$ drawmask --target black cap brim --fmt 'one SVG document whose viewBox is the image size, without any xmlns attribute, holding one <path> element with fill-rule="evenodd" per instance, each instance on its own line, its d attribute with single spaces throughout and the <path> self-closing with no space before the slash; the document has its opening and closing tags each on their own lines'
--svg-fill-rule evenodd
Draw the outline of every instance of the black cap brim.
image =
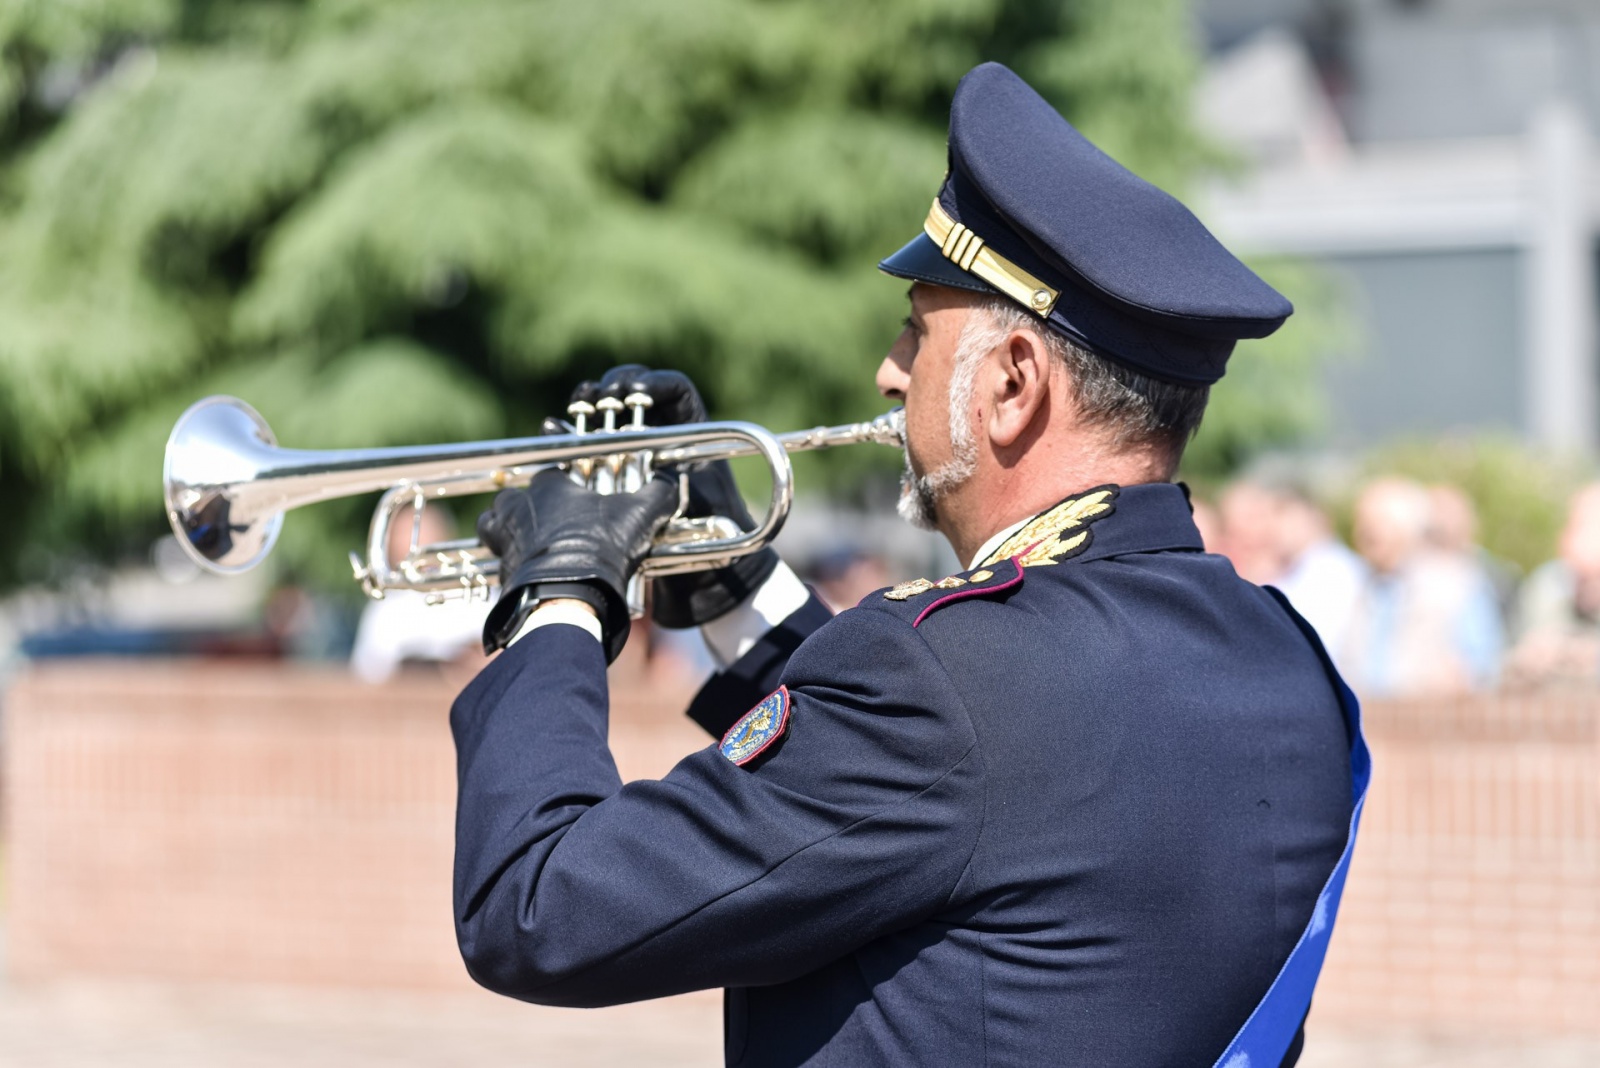
<svg viewBox="0 0 1600 1068">
<path fill-rule="evenodd" d="M 965 271 L 943 255 L 939 245 L 923 231 L 896 252 L 878 263 L 879 269 L 889 275 L 914 281 L 986 293 L 998 292 L 976 276 Z"/>
</svg>

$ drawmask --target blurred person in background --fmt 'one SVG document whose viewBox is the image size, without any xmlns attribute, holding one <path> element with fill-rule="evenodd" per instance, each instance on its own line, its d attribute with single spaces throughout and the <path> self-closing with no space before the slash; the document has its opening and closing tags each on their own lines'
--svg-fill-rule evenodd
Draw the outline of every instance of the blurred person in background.
<svg viewBox="0 0 1600 1068">
<path fill-rule="evenodd" d="M 1224 491 L 1219 501 L 1221 541 L 1216 551 L 1228 557 L 1240 577 L 1258 585 L 1275 585 L 1284 572 L 1287 563 L 1277 532 L 1278 515 L 1281 503 L 1277 496 L 1260 482 L 1252 479 L 1240 479 L 1230 484 Z"/>
<path fill-rule="evenodd" d="M 1478 513 L 1470 497 L 1458 487 L 1447 484 L 1436 484 L 1428 487 L 1430 502 L 1430 543 L 1441 552 L 1454 555 L 1480 569 L 1494 591 L 1504 628 L 1509 630 L 1513 620 L 1519 576 L 1515 566 L 1491 553 L 1478 542 Z"/>
<path fill-rule="evenodd" d="M 1276 543 L 1284 566 L 1275 584 L 1312 625 L 1340 666 L 1359 600 L 1369 581 L 1369 570 L 1363 559 L 1336 536 L 1330 518 L 1302 487 L 1286 484 L 1273 487 L 1277 503 L 1273 524 Z"/>
<path fill-rule="evenodd" d="M 1508 674 L 1519 681 L 1594 680 L 1600 672 L 1600 483 L 1591 483 L 1572 495 L 1556 558 L 1540 566 L 1528 577 L 1520 592 L 1517 615 L 1518 641 L 1508 664 Z"/>
<path fill-rule="evenodd" d="M 413 590 L 388 590 L 382 600 L 367 600 L 358 626 L 350 663 L 355 674 L 371 684 L 387 681 L 405 664 L 449 665 L 475 672 L 484 662 L 480 635 L 491 604 L 477 600 L 451 599 L 437 605 L 428 605 L 426 594 Z M 425 545 L 449 540 L 455 536 L 449 516 L 438 507 L 423 508 L 418 543 Z M 397 561 L 407 553 L 413 529 L 413 511 L 408 507 L 399 513 L 390 527 L 389 558 Z"/>
<path fill-rule="evenodd" d="M 1206 538 L 1207 548 L 1229 557 L 1240 577 L 1260 585 L 1271 585 L 1281 590 L 1318 633 L 1336 662 L 1341 658 L 1358 601 L 1368 579 L 1368 569 L 1360 557 L 1335 536 L 1330 519 L 1302 488 L 1278 479 L 1243 478 L 1230 484 L 1221 498 L 1220 528 Z"/>
<path fill-rule="evenodd" d="M 816 592 L 834 613 L 856 606 L 868 594 L 891 584 L 888 566 L 881 556 L 866 551 L 858 546 L 850 546 L 818 557 L 811 569 L 812 585 Z"/>
<path fill-rule="evenodd" d="M 1505 640 L 1493 587 L 1476 561 L 1439 550 L 1430 539 L 1434 514 L 1428 489 L 1406 478 L 1384 477 L 1370 482 L 1357 499 L 1354 531 L 1356 547 L 1373 571 L 1360 596 L 1340 660 L 1354 687 L 1366 696 L 1402 697 L 1462 693 L 1490 688 L 1497 679 Z"/>
</svg>

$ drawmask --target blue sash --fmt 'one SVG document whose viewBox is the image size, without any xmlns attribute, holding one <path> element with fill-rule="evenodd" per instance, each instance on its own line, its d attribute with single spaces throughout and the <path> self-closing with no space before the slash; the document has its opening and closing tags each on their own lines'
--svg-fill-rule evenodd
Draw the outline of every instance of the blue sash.
<svg viewBox="0 0 1600 1068">
<path fill-rule="evenodd" d="M 1314 629 L 1293 608 L 1280 591 L 1267 587 L 1299 626 L 1316 651 L 1336 689 L 1351 740 L 1350 759 L 1353 805 L 1346 842 L 1340 857 L 1319 894 L 1309 923 L 1263 998 L 1219 1058 L 1214 1068 L 1278 1068 L 1306 1016 L 1331 936 L 1355 843 L 1371 773 L 1371 757 L 1361 732 L 1359 707 L 1356 697 L 1340 677 Z"/>
</svg>

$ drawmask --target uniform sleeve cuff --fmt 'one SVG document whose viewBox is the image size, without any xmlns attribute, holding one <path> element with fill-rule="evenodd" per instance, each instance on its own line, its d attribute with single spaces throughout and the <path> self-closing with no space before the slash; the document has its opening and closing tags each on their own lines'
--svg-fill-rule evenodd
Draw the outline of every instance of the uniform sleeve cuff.
<svg viewBox="0 0 1600 1068">
<path fill-rule="evenodd" d="M 553 624 L 566 624 L 578 627 L 592 635 L 596 641 L 602 640 L 602 631 L 600 622 L 593 612 L 576 604 L 554 602 L 538 606 L 529 615 L 517 632 L 507 644 L 514 644 L 533 630 Z"/>
<path fill-rule="evenodd" d="M 700 628 L 708 649 L 720 668 L 726 668 L 740 659 L 764 636 L 810 600 L 810 592 L 787 564 L 780 562 L 769 578 L 748 598 L 736 608 Z"/>
</svg>

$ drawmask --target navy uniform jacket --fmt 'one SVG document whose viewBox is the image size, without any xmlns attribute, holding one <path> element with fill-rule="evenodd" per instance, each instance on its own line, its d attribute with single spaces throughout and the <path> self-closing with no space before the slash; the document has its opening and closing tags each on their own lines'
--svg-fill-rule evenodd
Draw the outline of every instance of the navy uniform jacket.
<svg viewBox="0 0 1600 1068">
<path fill-rule="evenodd" d="M 727 1062 L 739 1065 L 1211 1065 L 1261 997 L 1308 920 L 1314 899 L 1341 852 L 1351 811 L 1349 739 L 1329 676 L 1301 631 L 1271 594 L 1238 578 L 1225 558 L 1204 554 L 1180 488 L 1163 483 L 1111 490 L 1096 515 L 1077 497 L 1046 513 L 1001 549 L 1006 558 L 931 587 L 876 594 L 830 620 L 817 605 L 801 610 L 698 696 L 691 714 L 720 730 L 778 685 L 782 732 L 742 765 L 736 737 L 687 757 L 663 779 L 622 785 L 607 746 L 607 690 L 601 645 L 577 627 L 554 625 L 532 631 L 485 669 L 453 706 L 460 781 L 455 898 L 459 943 L 472 976 L 488 988 L 537 1003 L 592 1007 L 723 985 L 727 992 Z"/>
</svg>

